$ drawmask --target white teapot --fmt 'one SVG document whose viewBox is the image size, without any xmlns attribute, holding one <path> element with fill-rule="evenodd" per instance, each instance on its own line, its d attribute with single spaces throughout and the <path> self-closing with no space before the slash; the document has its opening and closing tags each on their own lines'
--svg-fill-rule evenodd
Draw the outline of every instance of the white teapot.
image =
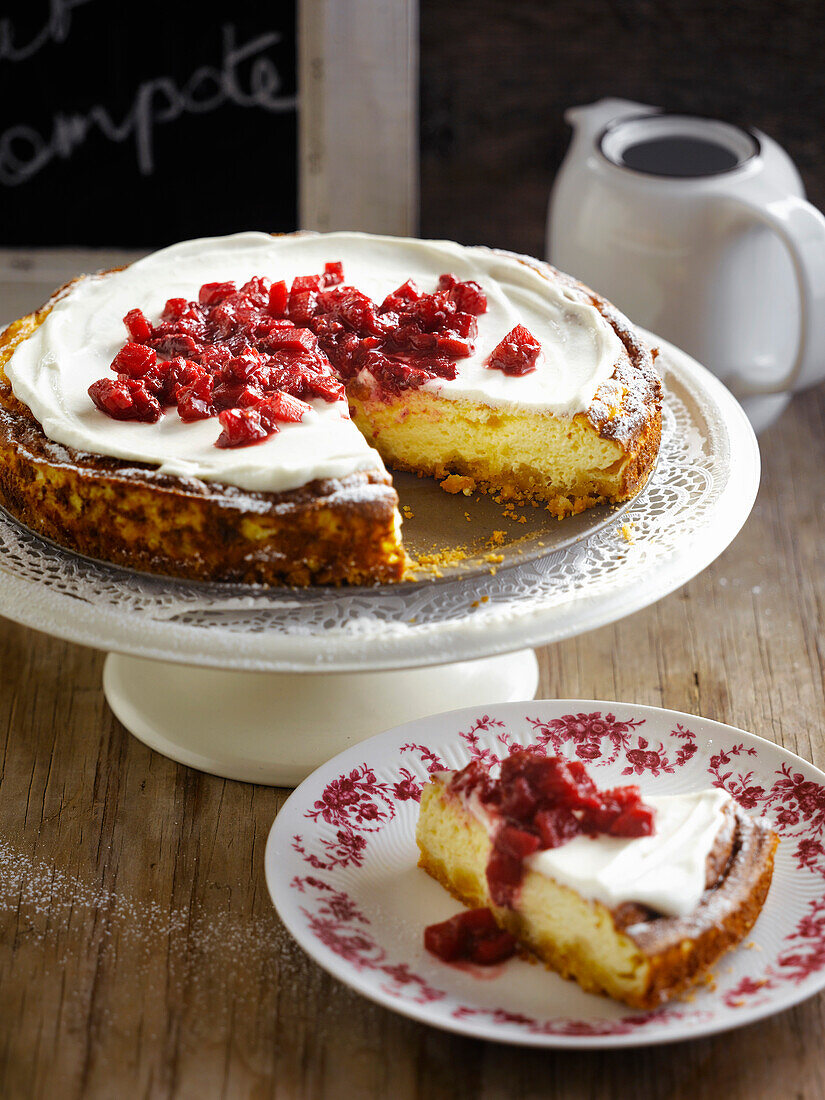
<svg viewBox="0 0 825 1100">
<path fill-rule="evenodd" d="M 574 131 L 572 143 L 555 182 L 548 211 L 547 256 L 554 265 L 573 274 L 610 299 L 635 322 L 678 345 L 718 375 L 742 401 L 758 431 L 773 420 L 784 407 L 792 392 L 825 380 L 825 217 L 806 201 L 800 176 L 786 152 L 766 135 L 711 119 L 664 113 L 653 107 L 620 99 L 606 99 L 591 105 L 572 108 L 564 114 Z"/>
</svg>

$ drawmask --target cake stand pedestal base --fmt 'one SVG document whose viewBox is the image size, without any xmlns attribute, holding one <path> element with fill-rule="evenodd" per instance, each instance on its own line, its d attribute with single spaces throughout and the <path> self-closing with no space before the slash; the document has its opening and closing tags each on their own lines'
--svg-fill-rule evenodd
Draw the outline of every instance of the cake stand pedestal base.
<svg viewBox="0 0 825 1100">
<path fill-rule="evenodd" d="M 411 670 L 350 673 L 280 673 L 223 671 L 110 653 L 104 665 L 103 690 L 113 712 L 132 734 L 155 751 L 191 767 L 229 779 L 283 786 L 295 786 L 320 764 L 358 741 L 404 722 L 451 709 L 533 698 L 538 687 L 538 667 L 535 653 L 529 649 L 503 655 Z"/>
</svg>

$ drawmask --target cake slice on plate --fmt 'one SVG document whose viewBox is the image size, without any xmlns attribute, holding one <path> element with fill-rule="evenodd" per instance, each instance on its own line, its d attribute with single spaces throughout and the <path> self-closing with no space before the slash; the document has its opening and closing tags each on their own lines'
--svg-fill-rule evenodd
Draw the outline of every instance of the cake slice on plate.
<svg viewBox="0 0 825 1100">
<path fill-rule="evenodd" d="M 636 1008 L 653 1008 L 688 987 L 725 952 L 738 944 L 755 923 L 769 890 L 777 838 L 766 820 L 751 818 L 723 791 L 712 789 L 686 794 L 643 798 L 634 785 L 599 792 L 582 764 L 521 749 L 504 761 L 498 779 L 477 761 L 460 771 L 434 774 L 423 792 L 417 834 L 421 866 L 467 906 L 490 909 L 496 924 L 564 977 L 575 979 L 585 990 L 605 993 Z M 428 930 L 428 946 L 448 961 L 457 951 L 454 925 Z M 492 959 L 507 953 L 477 913 L 470 915 L 469 941 L 477 934 Z"/>
</svg>

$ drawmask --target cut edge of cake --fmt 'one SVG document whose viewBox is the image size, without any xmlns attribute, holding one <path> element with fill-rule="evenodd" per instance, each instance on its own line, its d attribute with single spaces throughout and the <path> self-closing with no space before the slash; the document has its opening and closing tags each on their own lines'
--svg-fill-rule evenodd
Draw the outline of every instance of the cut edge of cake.
<svg viewBox="0 0 825 1100">
<path fill-rule="evenodd" d="M 623 348 L 610 377 L 599 386 L 587 409 L 570 416 L 526 408 L 501 407 L 424 389 L 413 390 L 397 396 L 383 394 L 359 376 L 347 383 L 347 394 L 354 423 L 391 468 L 440 478 L 447 492 L 491 492 L 508 501 L 539 500 L 559 519 L 600 504 L 620 503 L 638 494 L 654 468 L 661 441 L 662 417 L 662 384 L 655 362 L 659 349 L 651 349 L 621 312 L 594 291 L 551 266 L 514 253 L 495 250 L 529 268 L 550 282 L 557 282 L 583 303 L 595 307 L 617 336 Z M 495 431 L 496 449 L 484 445 Z"/>
<path fill-rule="evenodd" d="M 653 467 L 660 443 L 661 413 L 657 410 L 630 444 L 625 446 L 596 432 L 586 414 L 561 418 L 545 412 L 513 411 L 461 400 L 447 400 L 417 391 L 396 402 L 371 402 L 357 386 L 349 386 L 348 394 L 353 420 L 390 468 L 435 477 L 447 492 L 491 492 L 503 501 L 539 500 L 557 518 L 579 513 L 598 504 L 622 502 L 639 492 Z M 495 432 L 496 450 L 489 449 L 490 432 Z"/>
</svg>

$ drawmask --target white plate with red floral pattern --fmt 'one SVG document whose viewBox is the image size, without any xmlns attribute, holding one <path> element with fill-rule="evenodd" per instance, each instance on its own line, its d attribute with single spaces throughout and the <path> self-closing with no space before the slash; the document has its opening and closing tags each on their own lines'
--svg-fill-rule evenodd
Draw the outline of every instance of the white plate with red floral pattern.
<svg viewBox="0 0 825 1100">
<path fill-rule="evenodd" d="M 273 824 L 266 850 L 266 883 L 282 920 L 301 946 L 327 971 L 368 998 L 424 1023 L 483 1039 L 542 1047 L 595 1048 L 644 1045 L 688 1039 L 738 1027 L 788 1008 L 825 987 L 825 774 L 769 741 L 704 718 L 639 705 L 577 700 L 537 701 L 455 711 L 406 724 L 353 746 L 315 771 L 291 796 Z M 494 763 L 515 747 L 529 744 L 584 761 L 600 787 L 637 782 L 644 796 L 721 786 L 751 813 L 768 815 L 780 837 L 772 886 L 762 914 L 742 946 L 719 961 L 709 979 L 686 997 L 652 1012 L 641 1012 L 581 990 L 576 984 L 518 958 L 493 968 L 459 968 L 438 961 L 423 948 L 424 926 L 453 916 L 461 907 L 418 866 L 415 832 L 421 788 L 431 770 L 462 767 L 474 757 Z"/>
</svg>

